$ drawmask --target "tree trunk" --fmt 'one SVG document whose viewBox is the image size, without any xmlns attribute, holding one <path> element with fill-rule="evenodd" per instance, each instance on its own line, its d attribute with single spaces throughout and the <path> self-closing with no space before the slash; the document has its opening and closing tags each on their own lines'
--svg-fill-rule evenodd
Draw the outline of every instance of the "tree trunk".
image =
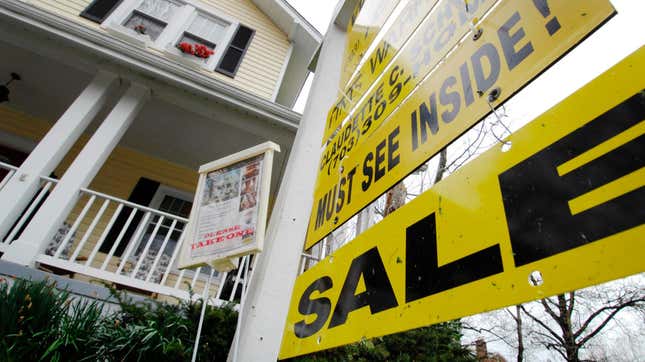
<svg viewBox="0 0 645 362">
<path fill-rule="evenodd" d="M 571 314 L 567 300 L 564 294 L 557 295 L 559 314 L 559 319 L 558 323 L 563 331 L 562 335 L 565 345 L 564 344 L 568 362 L 579 362 L 578 354 L 579 348 L 576 341 L 571 321 Z M 574 303 L 574 294 L 571 292 L 569 303 Z"/>
<path fill-rule="evenodd" d="M 401 181 L 388 191 L 386 197 L 386 201 L 384 213 L 384 217 L 388 215 L 405 204 L 405 199 L 407 195 L 407 190 L 405 186 L 403 181 Z"/>
<path fill-rule="evenodd" d="M 524 349 L 523 338 L 522 327 L 521 310 L 520 305 L 516 305 L 516 323 L 517 331 L 518 345 L 517 362 L 523 362 L 523 355 Z"/>
<path fill-rule="evenodd" d="M 438 166 L 434 181 L 435 184 L 439 182 L 442 178 L 444 173 L 447 161 L 447 147 L 446 147 L 442 149 L 440 153 L 440 157 Z"/>
</svg>

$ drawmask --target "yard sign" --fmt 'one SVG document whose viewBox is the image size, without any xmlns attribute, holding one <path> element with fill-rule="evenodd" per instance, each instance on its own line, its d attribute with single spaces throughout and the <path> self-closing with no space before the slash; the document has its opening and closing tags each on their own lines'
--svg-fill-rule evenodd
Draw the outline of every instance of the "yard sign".
<svg viewBox="0 0 645 362">
<path fill-rule="evenodd" d="M 298 277 L 294 288 L 280 355 L 286 358 L 382 335 L 389 334 L 546 297 L 644 271 L 645 235 L 645 48 L 643 47 L 508 138 L 511 148 L 505 152 L 499 145 L 457 171 L 356 238 Z"/>
<path fill-rule="evenodd" d="M 262 251 L 264 237 L 273 155 L 275 151 L 280 151 L 279 146 L 271 142 L 262 144 L 201 166 L 199 170 L 200 175 L 186 234 L 183 239 L 179 267 L 186 268 L 209 264 L 217 270 L 226 271 L 237 267 L 230 259 Z"/>
<path fill-rule="evenodd" d="M 401 58 L 399 71 L 387 76 L 388 81 L 377 90 L 365 115 L 360 111 L 358 116 L 346 123 L 327 146 L 322 156 L 306 243 L 308 249 L 381 195 L 490 113 L 491 107 L 498 106 L 537 76 L 612 16 L 616 12 L 607 0 L 512 1 L 501 0 L 478 25 L 481 35 L 475 40 L 467 38 L 448 54 L 446 58 L 415 89 L 413 81 L 407 82 L 403 74 L 413 74 L 412 68 L 426 69 L 424 57 Z M 426 47 L 434 47 L 433 43 L 421 43 Z M 409 92 L 409 97 L 400 103 Z M 393 116 L 385 118 L 391 111 Z"/>
</svg>

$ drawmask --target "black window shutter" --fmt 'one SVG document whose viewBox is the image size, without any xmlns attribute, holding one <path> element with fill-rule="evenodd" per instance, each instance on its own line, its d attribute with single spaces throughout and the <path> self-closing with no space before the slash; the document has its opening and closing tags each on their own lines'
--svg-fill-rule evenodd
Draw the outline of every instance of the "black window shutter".
<svg viewBox="0 0 645 362">
<path fill-rule="evenodd" d="M 244 55 L 249 46 L 255 31 L 245 26 L 240 25 L 237 30 L 231 42 L 225 52 L 216 69 L 217 71 L 233 78 L 238 69 Z"/>
<path fill-rule="evenodd" d="M 159 182 L 145 178 L 140 178 L 130 195 L 128 201 L 144 206 L 149 205 L 160 185 Z M 122 210 L 112 227 L 100 248 L 100 252 L 108 253 L 111 248 L 114 244 L 118 236 L 130 215 L 132 208 L 125 206 Z M 145 212 L 138 211 L 133 218 L 129 226 L 119 244 L 115 252 L 114 256 L 121 256 L 137 228 Z"/>
<path fill-rule="evenodd" d="M 100 23 L 107 18 L 110 13 L 120 4 L 122 0 L 94 0 L 90 5 L 81 12 L 80 16 L 95 22 Z"/>
</svg>

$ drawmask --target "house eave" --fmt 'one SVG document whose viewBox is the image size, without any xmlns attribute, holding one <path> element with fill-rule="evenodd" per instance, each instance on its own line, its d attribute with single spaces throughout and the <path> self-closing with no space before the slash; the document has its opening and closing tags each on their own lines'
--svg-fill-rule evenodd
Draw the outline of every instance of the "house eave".
<svg viewBox="0 0 645 362">
<path fill-rule="evenodd" d="M 184 90 L 256 115 L 292 131 L 296 131 L 301 118 L 300 114 L 281 105 L 239 89 L 222 81 L 197 72 L 165 58 L 154 54 L 146 50 L 97 30 L 32 5 L 16 0 L 6 0 L 0 3 L 0 15 L 12 19 L 37 30 L 57 37 L 68 44 L 85 50 L 97 56 L 127 67 L 141 73 Z"/>
</svg>

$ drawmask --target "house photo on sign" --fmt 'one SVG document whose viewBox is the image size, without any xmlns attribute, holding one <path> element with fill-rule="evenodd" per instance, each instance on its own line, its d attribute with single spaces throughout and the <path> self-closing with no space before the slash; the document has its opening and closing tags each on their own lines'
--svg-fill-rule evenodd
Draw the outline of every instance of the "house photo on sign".
<svg viewBox="0 0 645 362">
<path fill-rule="evenodd" d="M 187 232 L 183 242 L 180 263 L 180 268 L 209 264 L 223 271 L 234 268 L 234 263 L 228 261 L 233 258 L 261 251 L 266 221 L 273 151 L 280 151 L 276 144 L 268 142 L 201 166 L 200 177 Z"/>
</svg>

